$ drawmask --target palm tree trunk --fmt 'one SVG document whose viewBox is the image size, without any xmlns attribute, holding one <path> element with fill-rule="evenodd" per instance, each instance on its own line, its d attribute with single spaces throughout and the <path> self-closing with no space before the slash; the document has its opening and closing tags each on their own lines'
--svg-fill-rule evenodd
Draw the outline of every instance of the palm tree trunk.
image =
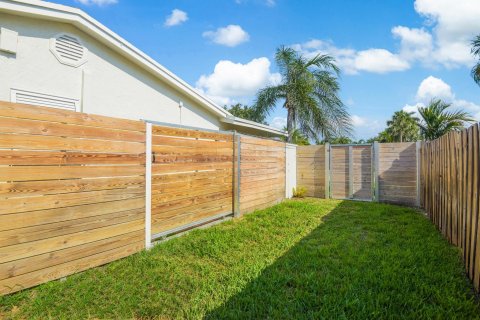
<svg viewBox="0 0 480 320">
<path fill-rule="evenodd" d="M 287 112 L 287 126 L 288 136 L 287 141 L 288 143 L 292 143 L 294 130 L 294 122 L 293 111 L 286 104 Z"/>
</svg>

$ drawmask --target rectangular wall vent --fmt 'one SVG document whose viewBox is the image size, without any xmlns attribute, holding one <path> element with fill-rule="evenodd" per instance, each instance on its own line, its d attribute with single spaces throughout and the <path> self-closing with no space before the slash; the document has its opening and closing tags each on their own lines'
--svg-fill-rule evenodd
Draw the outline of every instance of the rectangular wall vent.
<svg viewBox="0 0 480 320">
<path fill-rule="evenodd" d="M 11 101 L 15 103 L 20 103 L 34 105 L 57 108 L 74 111 L 79 111 L 79 100 L 63 97 L 45 94 L 40 93 L 21 90 L 11 89 Z"/>
</svg>

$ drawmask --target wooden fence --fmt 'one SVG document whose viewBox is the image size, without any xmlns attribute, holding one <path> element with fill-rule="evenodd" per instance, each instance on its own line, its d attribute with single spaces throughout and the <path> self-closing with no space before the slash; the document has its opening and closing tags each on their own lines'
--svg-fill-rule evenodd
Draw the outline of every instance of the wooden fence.
<svg viewBox="0 0 480 320">
<path fill-rule="evenodd" d="M 242 214 L 270 206 L 281 201 L 285 198 L 285 175 L 286 145 L 282 142 L 275 141 L 244 136 L 240 136 L 240 172 L 240 211 Z"/>
<path fill-rule="evenodd" d="M 433 141 L 425 142 L 421 149 L 421 175 L 422 179 L 421 202 L 430 219 L 450 242 L 461 249 L 467 273 L 478 291 L 480 284 L 480 250 L 479 213 L 480 207 L 478 190 L 480 181 L 479 176 L 480 169 L 479 146 L 479 126 L 476 124 L 460 132 L 452 132 Z"/>
<path fill-rule="evenodd" d="M 297 146 L 297 186 L 307 188 L 307 196 L 325 198 L 364 200 L 371 200 L 413 206 L 419 206 L 419 143 L 376 143 L 368 145 L 337 145 Z"/>
<path fill-rule="evenodd" d="M 0 103 L 0 294 L 10 293 L 112 261 L 129 255 L 142 249 L 144 245 L 145 188 L 144 183 L 145 161 L 145 125 L 140 122 L 116 119 L 48 108 Z"/>
<path fill-rule="evenodd" d="M 152 177 L 152 233 L 155 238 L 183 226 L 220 215 L 230 215 L 233 211 L 233 159 L 234 154 L 233 135 L 206 131 L 181 129 L 155 125 L 152 128 L 152 148 L 153 154 Z"/>
<path fill-rule="evenodd" d="M 420 142 L 409 142 L 405 143 L 382 143 L 378 144 L 377 160 L 378 174 L 378 192 L 378 201 L 419 207 L 420 203 L 420 170 L 419 166 L 420 158 Z"/>
<path fill-rule="evenodd" d="M 329 157 L 327 153 L 329 149 L 322 145 L 314 145 L 310 146 L 297 146 L 297 186 L 306 188 L 306 196 L 321 198 L 328 198 L 328 194 L 326 194 L 326 185 L 328 185 L 328 178 L 329 174 L 325 167 L 328 166 L 328 161 Z"/>
<path fill-rule="evenodd" d="M 173 127 L 74 112 L 58 109 L 0 102 L 0 295 L 14 292 L 116 260 L 142 250 L 153 240 L 234 214 L 238 215 L 279 202 L 285 197 L 285 143 L 276 141 L 238 135 L 233 132 L 217 132 Z"/>
</svg>

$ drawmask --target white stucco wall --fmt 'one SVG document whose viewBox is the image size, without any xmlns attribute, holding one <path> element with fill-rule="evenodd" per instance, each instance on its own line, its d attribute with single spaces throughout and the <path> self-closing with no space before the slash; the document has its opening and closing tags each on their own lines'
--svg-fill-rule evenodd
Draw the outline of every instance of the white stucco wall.
<svg viewBox="0 0 480 320">
<path fill-rule="evenodd" d="M 219 129 L 222 125 L 217 116 L 197 105 L 185 95 L 158 79 L 88 35 L 71 25 L 50 21 L 29 18 L 0 13 L 0 26 L 18 32 L 18 49 L 16 54 L 0 52 L 0 100 L 11 101 L 11 89 L 18 89 L 80 100 L 81 111 L 84 112 L 137 120 L 144 119 L 211 129 Z M 50 39 L 64 31 L 79 38 L 88 50 L 88 62 L 77 68 L 62 64 L 56 58 L 50 50 Z M 181 100 L 184 107 L 178 107 Z"/>
</svg>

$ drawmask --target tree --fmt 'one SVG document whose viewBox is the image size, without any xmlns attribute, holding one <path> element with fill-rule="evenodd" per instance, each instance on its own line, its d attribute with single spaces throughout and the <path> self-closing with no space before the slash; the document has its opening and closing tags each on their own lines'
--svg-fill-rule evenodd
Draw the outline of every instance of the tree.
<svg viewBox="0 0 480 320">
<path fill-rule="evenodd" d="M 264 124 L 267 124 L 265 120 L 266 117 L 264 113 L 259 113 L 252 107 L 238 103 L 234 105 L 232 105 L 228 108 L 227 106 L 224 106 L 224 109 L 231 113 L 233 115 L 240 118 L 253 121 Z"/>
<path fill-rule="evenodd" d="M 305 146 L 306 145 L 310 145 L 309 139 L 304 135 L 297 129 L 293 131 L 292 138 L 292 142 L 290 143 L 293 143 L 297 145 L 301 145 Z M 287 142 L 287 138 L 285 137 L 283 138 L 282 136 L 282 140 Z M 287 129 L 285 126 L 282 130 L 287 131 Z"/>
<path fill-rule="evenodd" d="M 282 77 L 281 83 L 274 86 L 267 86 L 259 91 L 254 105 L 255 110 L 261 114 L 269 114 L 280 100 L 287 111 L 288 142 L 292 142 L 294 132 L 297 129 L 309 139 L 317 140 L 320 134 L 325 140 L 335 136 L 351 134 L 351 123 L 349 114 L 339 97 L 339 85 L 338 81 L 339 69 L 330 55 L 318 55 L 310 59 L 304 57 L 291 48 L 281 46 L 276 52 L 275 60 Z"/>
<path fill-rule="evenodd" d="M 418 125 L 418 118 L 414 117 L 414 113 L 401 110 L 394 113 L 391 120 L 387 121 L 386 137 L 390 136 L 393 142 L 406 142 L 417 141 L 420 137 Z"/>
<path fill-rule="evenodd" d="M 367 140 L 367 143 L 372 143 L 376 141 L 381 143 L 385 143 L 394 142 L 394 139 L 390 134 L 387 129 L 386 129 L 381 132 L 375 137 L 371 138 Z"/>
<path fill-rule="evenodd" d="M 462 110 L 453 111 L 451 112 L 446 110 L 451 107 L 451 104 L 445 102 L 440 99 L 432 99 L 428 106 L 419 108 L 419 113 L 421 117 L 421 121 L 419 125 L 421 133 L 424 139 L 429 140 L 434 140 L 451 131 L 464 129 L 465 125 L 468 123 L 474 122 L 474 120 L 470 114 Z"/>
<path fill-rule="evenodd" d="M 473 55 L 477 57 L 479 60 L 476 64 L 472 69 L 471 74 L 475 82 L 479 85 L 480 85 L 480 35 L 478 35 L 472 42 L 472 47 L 471 51 Z"/>
<path fill-rule="evenodd" d="M 332 144 L 350 144 L 355 143 L 349 137 L 343 136 L 341 136 L 339 137 L 332 138 L 328 141 L 324 141 L 327 142 L 328 142 Z"/>
</svg>

